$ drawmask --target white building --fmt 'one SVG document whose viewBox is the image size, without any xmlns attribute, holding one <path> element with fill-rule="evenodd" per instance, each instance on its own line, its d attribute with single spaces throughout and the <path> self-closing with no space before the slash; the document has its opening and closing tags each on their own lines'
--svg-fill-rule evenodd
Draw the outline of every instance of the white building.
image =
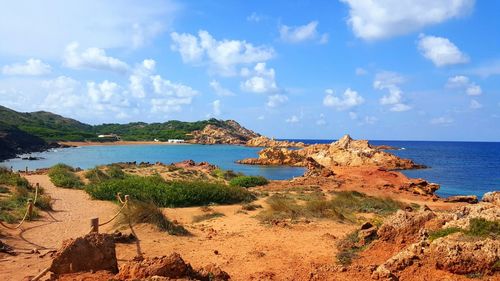
<svg viewBox="0 0 500 281">
<path fill-rule="evenodd" d="M 168 141 L 166 142 L 171 143 L 183 143 L 186 141 L 182 139 L 168 139 Z"/>
</svg>

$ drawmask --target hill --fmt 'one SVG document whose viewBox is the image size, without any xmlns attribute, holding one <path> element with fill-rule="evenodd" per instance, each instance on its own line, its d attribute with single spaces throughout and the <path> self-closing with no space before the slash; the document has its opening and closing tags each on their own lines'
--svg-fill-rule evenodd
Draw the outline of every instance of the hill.
<svg viewBox="0 0 500 281">
<path fill-rule="evenodd" d="M 19 154 L 36 151 L 44 150 L 50 147 L 50 145 L 42 139 L 38 137 L 21 130 L 15 127 L 7 125 L 0 121 L 0 160 L 5 159 L 12 158 Z"/>
</svg>

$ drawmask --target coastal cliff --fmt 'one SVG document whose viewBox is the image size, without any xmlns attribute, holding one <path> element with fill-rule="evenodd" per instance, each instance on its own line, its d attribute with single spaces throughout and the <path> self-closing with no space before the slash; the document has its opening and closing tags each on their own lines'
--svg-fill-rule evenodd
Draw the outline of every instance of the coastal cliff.
<svg viewBox="0 0 500 281">
<path fill-rule="evenodd" d="M 259 152 L 259 157 L 240 160 L 237 162 L 243 164 L 266 165 L 278 165 L 301 166 L 306 166 L 306 158 L 310 157 L 323 166 L 331 168 L 337 166 L 351 166 L 355 167 L 362 166 L 374 166 L 390 170 L 423 168 L 425 166 L 419 165 L 408 159 L 401 158 L 370 145 L 367 140 L 353 140 L 348 134 L 337 141 L 330 144 L 319 144 L 313 145 L 297 150 L 292 150 L 284 148 L 272 147 L 266 148 Z"/>
<path fill-rule="evenodd" d="M 260 135 L 251 130 L 247 129 L 242 126 L 237 122 L 233 120 L 227 120 L 222 123 L 218 126 L 211 124 L 206 125 L 202 130 L 196 130 L 191 133 L 192 138 L 188 142 L 192 143 L 201 144 L 227 144 L 242 145 L 246 144 L 248 140 L 255 138 L 260 137 Z"/>
<path fill-rule="evenodd" d="M 304 147 L 307 145 L 302 142 L 285 141 L 281 141 L 273 139 L 264 136 L 260 136 L 251 139 L 246 142 L 246 146 L 253 147 L 279 147 L 283 148 L 296 147 Z"/>
<path fill-rule="evenodd" d="M 16 157 L 19 154 L 39 151 L 58 146 L 55 144 L 50 144 L 38 137 L 25 132 L 14 127 L 10 126 L 0 123 L 0 161 L 3 160 Z"/>
</svg>

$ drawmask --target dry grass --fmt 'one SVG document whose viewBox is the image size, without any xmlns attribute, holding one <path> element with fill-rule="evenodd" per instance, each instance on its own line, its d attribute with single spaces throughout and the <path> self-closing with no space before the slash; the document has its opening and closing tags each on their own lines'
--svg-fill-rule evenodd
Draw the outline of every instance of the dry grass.
<svg viewBox="0 0 500 281">
<path fill-rule="evenodd" d="M 195 223 L 197 223 L 203 221 L 210 220 L 216 218 L 226 216 L 222 213 L 218 212 L 211 212 L 209 213 L 203 214 L 201 215 L 193 216 L 192 222 Z"/>
</svg>

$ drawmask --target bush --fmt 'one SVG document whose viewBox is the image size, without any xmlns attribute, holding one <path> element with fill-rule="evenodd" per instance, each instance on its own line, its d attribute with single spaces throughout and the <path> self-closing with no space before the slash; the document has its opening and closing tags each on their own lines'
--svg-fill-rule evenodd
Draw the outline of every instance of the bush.
<svg viewBox="0 0 500 281">
<path fill-rule="evenodd" d="M 88 179 L 90 183 L 98 183 L 102 181 L 104 181 L 110 178 L 107 174 L 102 171 L 97 167 L 94 168 L 89 170 L 85 172 L 84 176 Z"/>
<path fill-rule="evenodd" d="M 342 239 L 337 242 L 338 251 L 336 255 L 337 261 L 341 264 L 345 266 L 351 264 L 352 260 L 356 258 L 358 254 L 363 248 L 356 246 L 359 241 L 358 231 L 354 231 Z"/>
<path fill-rule="evenodd" d="M 332 200 L 332 204 L 345 212 L 350 212 L 373 213 L 381 215 L 385 215 L 393 213 L 399 209 L 405 208 L 405 204 L 395 200 L 388 198 L 384 198 L 368 196 L 362 193 L 354 191 L 342 191 L 334 193 L 336 196 Z"/>
<path fill-rule="evenodd" d="M 121 179 L 125 178 L 126 174 L 125 173 L 119 165 L 113 164 L 111 165 L 109 165 L 106 170 L 106 174 L 111 178 L 116 179 Z"/>
<path fill-rule="evenodd" d="M 210 174 L 213 176 L 217 178 L 218 178 L 230 181 L 231 180 L 239 176 L 243 176 L 243 174 L 241 173 L 237 173 L 232 170 L 223 170 L 219 168 L 217 168 Z"/>
<path fill-rule="evenodd" d="M 231 186 L 235 186 L 246 187 L 246 188 L 251 187 L 260 186 L 268 184 L 268 180 L 265 178 L 261 176 L 239 176 L 230 180 L 230 184 Z"/>
<path fill-rule="evenodd" d="M 134 199 L 145 202 L 152 202 L 161 207 L 174 207 L 197 206 L 207 205 L 211 203 L 222 204 L 229 204 L 252 201 L 254 197 L 250 192 L 243 188 L 239 187 L 228 186 L 220 183 L 215 183 L 195 181 L 166 181 L 160 176 L 151 176 L 143 177 L 134 175 L 130 175 L 122 179 L 112 179 L 99 183 L 91 184 L 86 187 L 86 191 L 95 199 L 106 200 L 115 200 L 115 196 L 119 192 Z"/>
<path fill-rule="evenodd" d="M 63 164 L 57 164 L 49 169 L 49 173 L 48 174 L 53 184 L 58 187 L 73 188 L 82 188 L 83 184 L 79 177 L 75 173 L 75 169 L 70 166 Z"/>
<path fill-rule="evenodd" d="M 249 203 L 242 205 L 242 208 L 240 209 L 247 211 L 251 211 L 255 210 L 259 208 L 263 208 L 262 205 L 258 204 L 250 203 Z"/>
<path fill-rule="evenodd" d="M 434 231 L 430 233 L 429 234 L 429 238 L 430 242 L 431 242 L 439 238 L 448 236 L 448 235 L 462 231 L 462 229 L 457 227 L 448 227 L 450 228 L 445 228 Z"/>
<path fill-rule="evenodd" d="M 142 202 L 133 200 L 128 202 L 129 206 L 124 208 L 124 210 L 118 222 L 121 224 L 129 223 L 146 223 L 151 224 L 157 226 L 161 230 L 166 232 L 172 235 L 187 235 L 190 233 L 181 225 L 179 225 L 172 222 L 164 215 L 161 209 L 157 207 L 154 203 L 146 202 Z"/>
<path fill-rule="evenodd" d="M 493 238 L 499 238 L 500 236 L 500 221 L 489 221 L 483 218 L 474 218 L 469 220 L 469 228 L 465 233 L 466 235 L 478 237 L 487 237 L 489 236 Z"/>
<path fill-rule="evenodd" d="M 217 212 L 212 212 L 204 214 L 195 216 L 194 216 L 192 220 L 193 223 L 197 223 L 203 221 L 212 219 L 225 216 L 223 213 Z"/>
</svg>

